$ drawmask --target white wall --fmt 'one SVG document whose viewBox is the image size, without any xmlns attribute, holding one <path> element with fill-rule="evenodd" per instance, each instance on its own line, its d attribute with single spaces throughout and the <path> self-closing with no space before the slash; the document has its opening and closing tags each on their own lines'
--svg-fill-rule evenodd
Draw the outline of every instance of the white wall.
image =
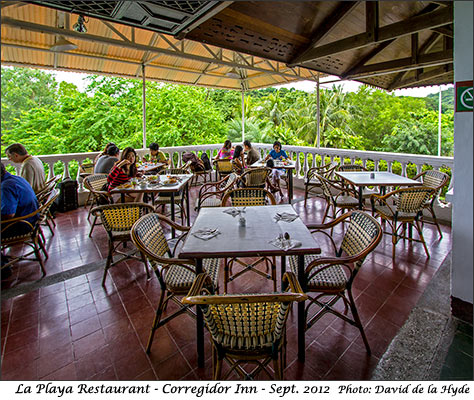
<svg viewBox="0 0 474 400">
<path fill-rule="evenodd" d="M 459 112 L 455 114 L 454 135 L 454 192 L 452 230 L 453 239 L 452 258 L 452 296 L 468 302 L 473 303 L 473 176 L 473 112 Z M 455 73 L 454 78 L 455 82 L 473 80 L 473 3 L 465 1 L 454 1 L 454 59 Z"/>
</svg>

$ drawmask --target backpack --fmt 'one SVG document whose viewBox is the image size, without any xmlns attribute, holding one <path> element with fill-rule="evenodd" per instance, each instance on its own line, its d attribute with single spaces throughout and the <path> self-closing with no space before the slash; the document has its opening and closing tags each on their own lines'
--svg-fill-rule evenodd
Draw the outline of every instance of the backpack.
<svg viewBox="0 0 474 400">
<path fill-rule="evenodd" d="M 201 158 L 202 161 L 204 165 L 205 170 L 207 171 L 212 169 L 210 161 L 208 156 L 207 153 L 202 153 Z"/>
<path fill-rule="evenodd" d="M 58 186 L 59 188 L 59 195 L 56 201 L 58 211 L 63 212 L 71 210 L 74 210 L 78 208 L 78 191 L 77 193 L 78 185 L 78 181 L 67 178 L 60 182 Z"/>
</svg>

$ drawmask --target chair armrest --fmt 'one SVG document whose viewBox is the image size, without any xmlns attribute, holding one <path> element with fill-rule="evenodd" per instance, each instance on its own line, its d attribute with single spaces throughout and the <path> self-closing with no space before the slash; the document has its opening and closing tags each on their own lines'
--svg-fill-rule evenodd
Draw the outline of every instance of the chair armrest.
<svg viewBox="0 0 474 400">
<path fill-rule="evenodd" d="M 169 218 L 162 214 L 158 213 L 160 221 L 163 221 L 174 228 L 180 231 L 184 232 L 188 232 L 191 228 L 187 226 L 183 226 L 179 224 L 178 224 Z"/>
</svg>

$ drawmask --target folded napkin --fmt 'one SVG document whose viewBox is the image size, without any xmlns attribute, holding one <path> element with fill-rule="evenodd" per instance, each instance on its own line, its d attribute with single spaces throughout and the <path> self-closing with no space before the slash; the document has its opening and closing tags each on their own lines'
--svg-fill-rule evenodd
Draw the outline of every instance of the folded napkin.
<svg viewBox="0 0 474 400">
<path fill-rule="evenodd" d="M 284 212 L 282 213 L 276 213 L 274 217 L 274 218 L 277 222 L 280 221 L 288 222 L 292 222 L 298 218 L 299 217 L 297 214 L 293 214 Z"/>
<path fill-rule="evenodd" d="M 303 244 L 301 242 L 296 240 L 290 239 L 286 239 L 281 236 L 277 238 L 270 241 L 269 243 L 276 247 L 281 249 L 285 251 L 298 247 L 299 247 Z"/>
<path fill-rule="evenodd" d="M 228 214 L 234 217 L 241 214 L 243 212 L 245 212 L 245 208 L 247 207 L 244 207 L 244 208 L 240 210 L 236 208 L 230 208 L 223 211 L 223 212 Z"/>
<path fill-rule="evenodd" d="M 208 240 L 216 236 L 221 233 L 215 228 L 203 228 L 205 229 L 197 230 L 198 231 L 192 233 L 193 235 L 194 236 L 200 239 L 204 240 Z"/>
</svg>

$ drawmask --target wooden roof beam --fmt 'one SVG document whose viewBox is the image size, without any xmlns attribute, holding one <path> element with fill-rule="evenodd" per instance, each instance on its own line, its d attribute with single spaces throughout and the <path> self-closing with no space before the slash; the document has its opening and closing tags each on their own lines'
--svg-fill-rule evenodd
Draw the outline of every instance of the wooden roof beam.
<svg viewBox="0 0 474 400">
<path fill-rule="evenodd" d="M 398 82 L 396 86 L 389 85 L 391 86 L 386 90 L 390 91 L 402 88 L 413 85 L 413 84 L 418 83 L 445 75 L 453 71 L 453 64 L 448 64 L 438 68 L 434 69 L 430 71 L 421 73 L 416 76 Z"/>
<path fill-rule="evenodd" d="M 298 54 L 294 56 L 290 63 L 297 63 L 298 58 L 305 56 L 307 52 L 313 48 L 323 39 L 341 22 L 344 17 L 356 7 L 360 3 L 357 1 L 343 1 L 336 9 L 333 13 L 323 20 L 321 24 L 317 27 L 311 36 L 312 37 L 311 42 L 307 47 Z"/>
<path fill-rule="evenodd" d="M 350 50 L 354 50 L 360 48 L 405 36 L 428 29 L 436 28 L 453 22 L 453 7 L 444 7 L 423 15 L 414 16 L 403 21 L 384 26 L 378 29 L 376 33 L 377 39 L 371 38 L 369 32 L 364 33 L 345 38 L 341 40 L 314 48 L 308 51 L 305 57 L 299 57 L 297 61 L 288 65 L 292 66 L 317 59 Z"/>
<path fill-rule="evenodd" d="M 436 32 L 449 37 L 454 38 L 454 33 L 452 24 L 449 24 L 449 25 L 436 28 L 432 29 L 432 31 Z"/>
<path fill-rule="evenodd" d="M 407 71 L 415 69 L 433 66 L 442 65 L 453 62 L 453 54 L 452 50 L 426 54 L 418 56 L 418 62 L 413 62 L 413 57 L 409 57 L 375 64 L 372 64 L 362 67 L 357 74 L 348 77 L 347 79 L 359 79 L 374 76 L 395 73 L 393 72 Z"/>
</svg>

